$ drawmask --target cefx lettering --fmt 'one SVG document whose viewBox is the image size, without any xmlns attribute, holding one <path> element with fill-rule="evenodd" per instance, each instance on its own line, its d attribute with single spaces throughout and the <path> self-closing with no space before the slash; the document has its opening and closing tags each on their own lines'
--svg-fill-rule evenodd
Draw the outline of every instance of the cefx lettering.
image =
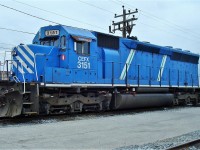
<svg viewBox="0 0 200 150">
<path fill-rule="evenodd" d="M 78 56 L 80 57 L 78 57 L 77 68 L 86 69 L 90 69 L 90 64 L 89 57 Z"/>
</svg>

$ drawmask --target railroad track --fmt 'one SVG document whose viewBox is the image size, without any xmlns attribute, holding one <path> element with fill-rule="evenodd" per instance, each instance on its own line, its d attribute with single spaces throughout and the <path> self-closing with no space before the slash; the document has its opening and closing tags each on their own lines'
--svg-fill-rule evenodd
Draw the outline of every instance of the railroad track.
<svg viewBox="0 0 200 150">
<path fill-rule="evenodd" d="M 186 142 L 182 144 L 166 149 L 168 150 L 181 150 L 194 149 L 195 148 L 196 149 L 200 149 L 200 138 L 195 140 L 187 142 Z"/>
<path fill-rule="evenodd" d="M 38 115 L 28 116 L 20 116 L 12 118 L 0 118 L 0 126 L 3 125 L 9 125 L 20 124 L 29 123 L 34 124 L 41 123 L 47 121 L 47 122 L 52 120 L 61 121 L 68 121 L 92 118 L 104 117 L 121 115 L 134 114 L 142 113 L 146 112 L 161 111 L 178 109 L 185 108 L 183 107 L 161 107 L 159 108 L 152 108 L 144 109 L 126 110 L 111 111 L 101 112 L 92 112 L 80 113 L 68 114 L 48 115 L 44 115 L 36 116 Z"/>
<path fill-rule="evenodd" d="M 44 115 L 36 116 L 38 115 L 28 116 L 20 116 L 12 118 L 0 118 L 0 126 L 5 125 L 10 125 L 29 124 L 38 124 L 46 122 L 63 121 L 69 121 L 86 119 L 102 117 L 114 116 L 121 115 L 125 115 L 129 114 L 132 115 L 140 113 L 150 112 L 157 111 L 162 111 L 179 109 L 186 108 L 184 107 L 178 106 L 180 107 L 166 107 L 152 108 L 144 109 L 126 110 L 111 111 L 101 112 L 97 112 L 99 113 L 92 112 L 80 113 L 68 114 L 48 115 Z"/>
</svg>

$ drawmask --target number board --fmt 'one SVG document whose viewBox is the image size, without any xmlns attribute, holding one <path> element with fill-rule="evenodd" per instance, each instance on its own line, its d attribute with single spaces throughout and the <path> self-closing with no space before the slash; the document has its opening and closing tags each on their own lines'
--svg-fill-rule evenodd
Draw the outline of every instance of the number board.
<svg viewBox="0 0 200 150">
<path fill-rule="evenodd" d="M 55 36 L 59 35 L 59 30 L 49 30 L 45 31 L 45 36 Z"/>
</svg>

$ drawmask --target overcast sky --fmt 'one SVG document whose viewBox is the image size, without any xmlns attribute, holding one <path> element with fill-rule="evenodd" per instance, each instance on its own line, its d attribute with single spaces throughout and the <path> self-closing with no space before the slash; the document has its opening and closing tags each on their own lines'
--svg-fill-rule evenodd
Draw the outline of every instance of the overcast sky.
<svg viewBox="0 0 200 150">
<path fill-rule="evenodd" d="M 137 36 L 142 41 L 148 41 L 155 44 L 166 46 L 172 46 L 175 48 L 181 48 L 184 50 L 189 50 L 195 53 L 200 53 L 200 21 L 199 17 L 200 13 L 200 0 L 0 0 L 0 4 L 2 4 L 17 9 L 36 16 L 66 25 L 71 26 L 108 33 L 108 27 L 114 18 L 114 13 L 121 14 L 122 12 L 122 4 L 124 4 L 126 9 L 130 9 L 135 10 L 135 8 L 139 8 L 139 13 L 135 15 L 139 18 L 138 19 L 132 33 L 133 36 Z M 33 33 L 37 33 L 40 27 L 54 24 L 49 22 L 43 21 L 0 6 L 0 28 L 9 28 Z M 34 35 L 24 34 L 0 29 L 0 43 L 4 43 L 17 45 L 20 43 L 28 44 L 32 42 Z M 57 15 L 28 6 L 29 5 L 59 14 Z M 8 48 L 13 47 L 9 45 L 1 44 L 0 47 Z M 121 35 L 121 33 L 116 33 L 116 35 Z"/>
</svg>

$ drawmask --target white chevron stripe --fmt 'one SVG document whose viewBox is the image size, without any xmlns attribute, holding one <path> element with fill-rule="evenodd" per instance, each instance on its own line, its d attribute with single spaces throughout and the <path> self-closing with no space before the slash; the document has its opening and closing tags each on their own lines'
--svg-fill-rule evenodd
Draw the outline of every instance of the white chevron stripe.
<svg viewBox="0 0 200 150">
<path fill-rule="evenodd" d="M 28 72 L 28 73 L 33 74 L 34 72 L 29 68 L 27 68 L 27 64 L 26 66 L 22 59 L 18 56 L 16 56 L 16 59 L 19 60 L 19 61 L 22 65 Z"/>
<path fill-rule="evenodd" d="M 160 81 L 160 78 L 162 78 L 162 76 L 165 65 L 167 57 L 167 55 L 163 55 L 162 61 L 161 64 L 158 75 L 157 80 L 158 81 Z"/>
<path fill-rule="evenodd" d="M 18 65 L 17 67 L 17 63 L 14 61 L 12 61 L 13 66 L 15 66 L 16 70 L 18 67 L 18 71 L 23 74 L 24 74 L 24 72 L 20 66 Z"/>
<path fill-rule="evenodd" d="M 18 46 L 17 48 L 18 50 L 26 60 L 27 62 L 28 60 L 28 62 L 34 69 L 34 62 L 24 53 L 22 49 Z"/>
<path fill-rule="evenodd" d="M 34 58 L 34 54 L 30 48 L 26 45 L 23 45 L 24 49 L 26 49 L 29 54 Z"/>
<path fill-rule="evenodd" d="M 123 69 L 121 75 L 120 76 L 120 80 L 124 80 L 126 76 L 126 63 L 127 65 L 127 73 L 129 69 L 132 61 L 135 54 L 136 50 L 131 49 L 130 53 L 129 54 Z"/>
</svg>

